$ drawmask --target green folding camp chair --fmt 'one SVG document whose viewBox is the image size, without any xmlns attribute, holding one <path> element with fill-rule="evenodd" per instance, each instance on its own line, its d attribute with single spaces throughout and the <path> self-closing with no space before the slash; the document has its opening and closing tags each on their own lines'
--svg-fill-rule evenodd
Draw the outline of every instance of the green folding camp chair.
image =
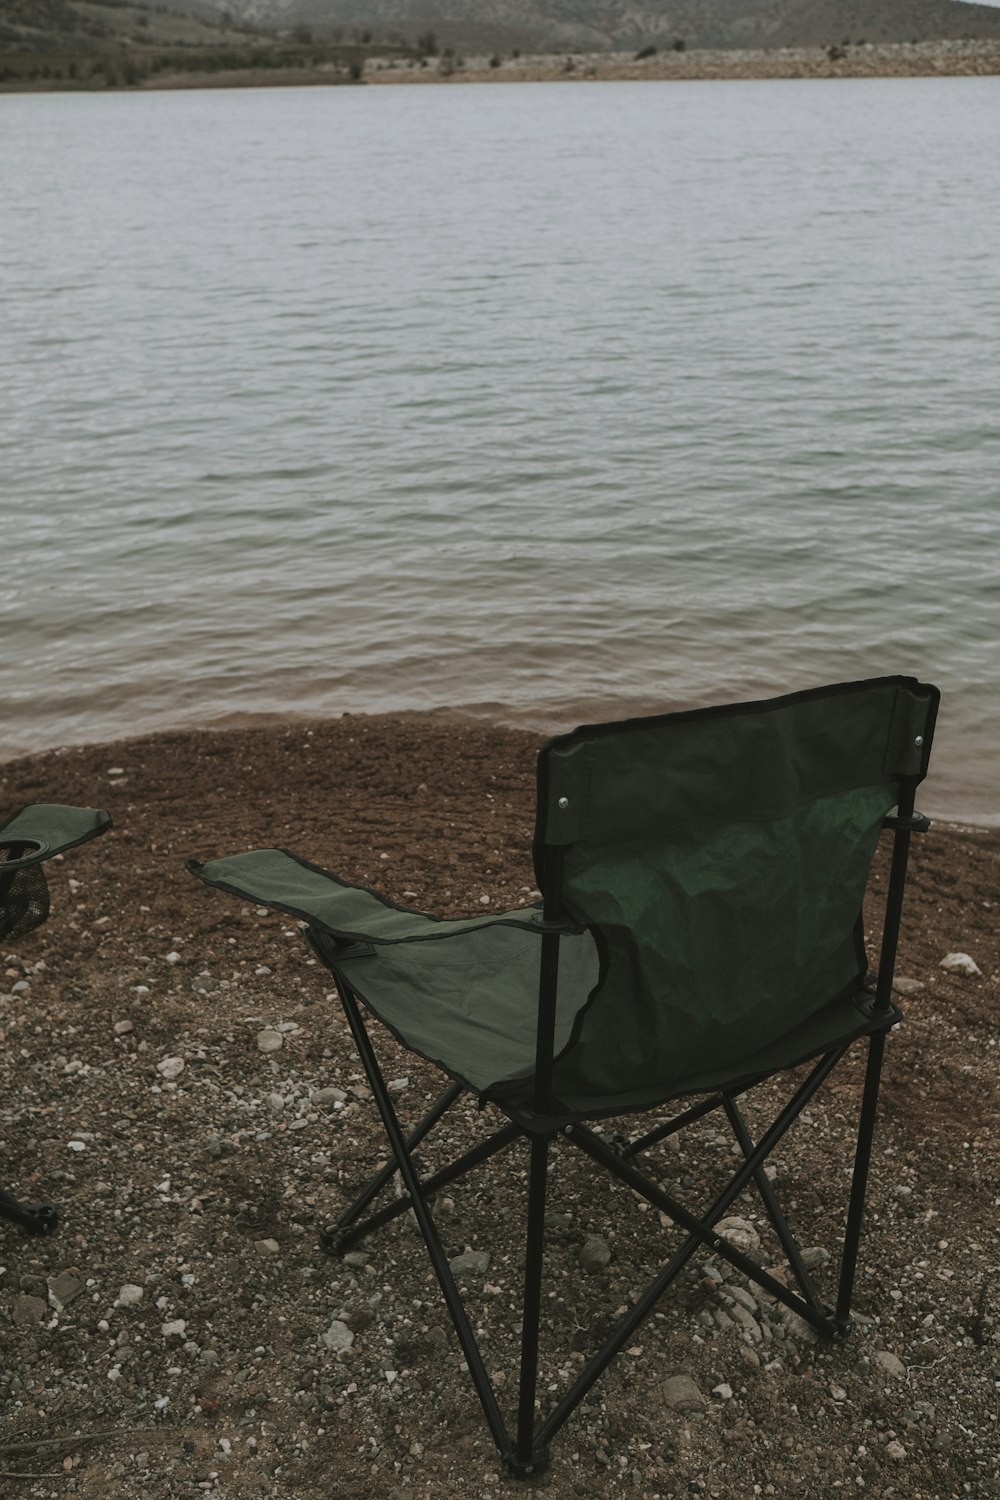
<svg viewBox="0 0 1000 1500">
<path fill-rule="evenodd" d="M 109 815 L 103 811 L 51 804 L 38 804 L 21 809 L 0 826 L 0 941 L 9 942 L 20 938 L 45 921 L 49 912 L 48 886 L 42 865 L 45 861 L 105 831 L 112 824 Z M 35 1234 L 47 1234 L 53 1232 L 58 1219 L 57 1209 L 50 1205 L 27 1206 L 0 1188 L 0 1216 Z"/>
<path fill-rule="evenodd" d="M 310 943 L 334 976 L 394 1157 L 325 1236 L 326 1248 L 343 1253 L 375 1227 L 412 1208 L 427 1246 L 494 1441 L 510 1473 L 524 1478 L 545 1468 L 550 1440 L 699 1248 L 706 1246 L 830 1339 L 848 1332 L 885 1035 L 900 1018 L 890 996 L 910 834 L 929 825 L 914 809 L 914 791 L 926 772 L 939 694 L 912 678 L 892 677 L 827 687 L 766 701 L 585 727 L 552 740 L 540 753 L 534 861 L 543 907 L 448 922 L 406 910 L 279 849 L 190 866 L 207 883 L 305 920 Z M 579 1148 L 681 1228 L 685 1239 L 551 1410 L 536 1420 L 548 1159 L 555 1140 Z M 434 1221 L 431 1196 L 522 1136 L 529 1144 L 519 1391 L 514 1432 L 509 1430 Z M 867 1037 L 868 1057 L 836 1295 L 829 1307 L 814 1283 L 764 1167 L 768 1157 L 849 1047 Z M 696 1213 L 638 1169 L 635 1158 L 711 1110 L 726 1118 L 739 1148 L 740 1167 L 709 1206 Z M 404 1134 L 369 1036 L 362 1006 L 410 1050 L 437 1064 L 453 1081 L 425 1118 Z M 435 1125 L 466 1090 L 506 1118 L 496 1133 L 441 1170 L 422 1176 L 415 1155 Z M 756 1189 L 788 1266 L 782 1277 L 764 1268 L 716 1229 L 744 1189 Z M 868 972 L 860 915 L 870 862 L 883 826 L 893 830 L 894 847 L 877 982 Z M 738 1099 L 761 1082 L 805 1063 L 789 1101 L 755 1141 Z M 658 1127 L 619 1146 L 585 1122 L 646 1111 L 676 1101 L 684 1106 Z M 368 1209 L 399 1173 L 404 1188 L 377 1212 Z"/>
</svg>

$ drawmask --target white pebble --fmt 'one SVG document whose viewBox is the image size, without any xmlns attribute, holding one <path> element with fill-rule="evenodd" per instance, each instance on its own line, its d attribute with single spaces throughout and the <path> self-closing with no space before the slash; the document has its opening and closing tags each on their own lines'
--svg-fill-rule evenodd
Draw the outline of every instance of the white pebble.
<svg viewBox="0 0 1000 1500">
<path fill-rule="evenodd" d="M 157 1064 L 157 1070 L 165 1080 L 170 1081 L 175 1080 L 183 1072 L 185 1065 L 183 1057 L 166 1057 Z"/>
<path fill-rule="evenodd" d="M 322 1337 L 322 1342 L 329 1349 L 336 1352 L 341 1352 L 351 1347 L 354 1342 L 354 1334 L 343 1321 L 334 1319 Z"/>
<path fill-rule="evenodd" d="M 257 1034 L 257 1048 L 263 1053 L 271 1053 L 281 1049 L 283 1043 L 282 1035 L 278 1031 L 271 1029 L 265 1029 Z"/>
<path fill-rule="evenodd" d="M 958 952 L 954 952 L 946 955 L 941 961 L 939 966 L 948 972 L 959 973 L 969 976 L 976 976 L 981 975 L 981 970 L 969 954 Z"/>
</svg>

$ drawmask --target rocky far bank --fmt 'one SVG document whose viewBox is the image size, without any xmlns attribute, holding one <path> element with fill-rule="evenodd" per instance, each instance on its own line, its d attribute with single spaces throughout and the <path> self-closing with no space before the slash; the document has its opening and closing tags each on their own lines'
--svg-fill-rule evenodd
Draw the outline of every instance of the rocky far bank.
<svg viewBox="0 0 1000 1500">
<path fill-rule="evenodd" d="M 597 81 L 769 79 L 947 76 L 986 76 L 1000 73 L 1000 40 L 957 40 L 906 44 L 873 44 L 769 50 L 657 50 L 646 56 L 622 53 L 570 53 L 560 56 L 440 58 L 423 67 L 409 62 L 375 60 L 364 72 L 367 83 Z"/>
<path fill-rule="evenodd" d="M 29 69 L 27 57 L 20 57 L 17 69 L 0 69 L 0 92 L 125 91 L 176 89 L 483 83 L 735 80 L 990 76 L 1000 73 L 1000 40 L 957 40 L 906 44 L 865 44 L 768 50 L 704 50 L 644 49 L 644 53 L 581 53 L 463 57 L 451 54 L 420 59 L 373 55 L 348 67 L 337 59 L 278 61 L 247 54 L 236 64 L 222 56 L 209 62 L 195 49 L 180 58 L 160 60 L 154 69 L 138 50 L 47 63 L 41 54 Z"/>
</svg>

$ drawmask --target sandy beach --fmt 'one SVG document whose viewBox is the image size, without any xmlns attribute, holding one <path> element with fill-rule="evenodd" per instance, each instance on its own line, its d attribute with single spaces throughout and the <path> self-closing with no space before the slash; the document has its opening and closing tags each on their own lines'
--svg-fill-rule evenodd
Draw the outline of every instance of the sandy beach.
<svg viewBox="0 0 1000 1500">
<path fill-rule="evenodd" d="M 404 1221 L 366 1242 L 348 1264 L 323 1255 L 316 1236 L 383 1150 L 372 1104 L 327 974 L 315 965 L 294 923 L 198 886 L 183 863 L 266 843 L 288 847 L 407 904 L 447 916 L 510 907 L 533 898 L 530 848 L 538 735 L 455 719 L 347 716 L 328 721 L 171 733 L 33 755 L 0 766 L 3 814 L 36 800 L 106 806 L 116 823 L 109 835 L 48 864 L 53 908 L 46 926 L 4 948 L 0 1008 L 5 1183 L 25 1199 L 57 1202 L 62 1223 L 52 1239 L 32 1239 L 4 1224 L 0 1304 L 4 1341 L 0 1495 L 187 1496 L 475 1500 L 528 1493 L 502 1475 L 419 1239 Z M 587 1496 L 871 1496 L 940 1500 L 999 1497 L 997 1182 L 1000 842 L 995 834 L 937 826 L 917 844 L 897 975 L 905 1021 L 891 1039 L 852 1337 L 822 1346 L 703 1255 L 561 1433 L 543 1488 L 555 1500 Z M 550 1253 L 555 1293 L 545 1331 L 546 1387 L 557 1387 L 674 1241 L 629 1195 L 593 1185 L 580 1164 L 560 1159 Z M 488 1249 L 489 1273 L 467 1288 L 476 1320 L 485 1330 L 491 1370 L 508 1371 L 518 1278 L 517 1225 L 502 1158 L 442 1206 L 449 1253 Z M 838 1227 L 854 1098 L 840 1084 L 816 1104 L 778 1160 L 778 1193 L 797 1202 L 819 1267 Z M 437 1082 L 433 1070 L 390 1048 L 388 1069 L 403 1115 L 416 1116 Z M 612 1256 L 603 1273 L 586 1275 L 579 1252 L 591 1234 L 606 1241 Z M 698 1202 L 687 1146 L 662 1167 Z M 688 1375 L 700 1396 L 678 1409 L 667 1377 Z M 940 960 L 958 950 L 972 956 L 980 974 L 946 973 Z M 336 1320 L 353 1335 L 339 1350 L 325 1337 Z M 871 900 L 885 889 L 885 858 L 878 859 Z M 714 1129 L 698 1141 L 711 1159 Z M 472 1108 L 460 1123 L 482 1129 Z"/>
</svg>

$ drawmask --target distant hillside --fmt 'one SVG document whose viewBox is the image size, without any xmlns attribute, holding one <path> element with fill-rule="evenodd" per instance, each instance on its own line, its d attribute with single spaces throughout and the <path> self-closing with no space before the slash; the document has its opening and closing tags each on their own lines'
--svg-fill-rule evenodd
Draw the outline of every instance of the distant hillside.
<svg viewBox="0 0 1000 1500">
<path fill-rule="evenodd" d="M 0 0 L 0 89 L 98 88 L 233 83 L 351 83 L 361 79 L 367 57 L 363 46 L 351 42 L 337 43 L 313 37 L 302 24 L 279 37 L 217 13 L 204 18 L 130 0 Z"/>
<path fill-rule="evenodd" d="M 208 11 L 203 19 L 180 12 L 183 0 L 177 11 L 127 0 L 0 0 L 0 48 L 33 51 L 67 49 L 84 52 L 101 51 L 115 45 L 196 47 L 216 45 L 232 37 L 232 25 L 220 26 L 220 13 Z"/>
<path fill-rule="evenodd" d="M 140 0 L 0 0 L 0 89 L 189 86 L 196 83 L 351 83 L 386 68 L 423 68 L 425 76 L 453 76 L 465 57 L 489 58 L 492 68 L 509 67 L 514 54 L 608 53 L 626 57 L 699 55 L 704 48 L 728 54 L 763 49 L 778 63 L 783 48 L 819 48 L 832 59 L 872 52 L 860 44 L 1000 41 L 1000 9 L 953 0 L 667 0 L 174 0 L 178 10 Z"/>
<path fill-rule="evenodd" d="M 926 41 L 965 37 L 1000 38 L 1000 9 L 953 0 L 198 0 L 201 6 L 213 5 L 240 20 L 269 27 L 309 24 L 314 32 L 346 39 L 367 30 L 376 39 L 411 43 L 431 31 L 439 43 L 468 51 L 517 48 L 524 50 L 625 50 L 683 40 L 687 47 L 735 48 L 838 44 L 844 41 Z"/>
</svg>

